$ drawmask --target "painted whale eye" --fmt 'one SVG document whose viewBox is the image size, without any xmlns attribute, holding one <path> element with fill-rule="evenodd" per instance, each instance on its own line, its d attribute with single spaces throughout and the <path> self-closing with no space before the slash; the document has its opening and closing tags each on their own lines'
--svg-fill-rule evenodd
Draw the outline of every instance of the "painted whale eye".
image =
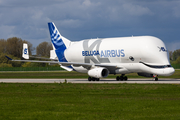
<svg viewBox="0 0 180 120">
<path fill-rule="evenodd" d="M 128 58 L 132 61 L 134 61 L 134 58 L 131 56 Z"/>
</svg>

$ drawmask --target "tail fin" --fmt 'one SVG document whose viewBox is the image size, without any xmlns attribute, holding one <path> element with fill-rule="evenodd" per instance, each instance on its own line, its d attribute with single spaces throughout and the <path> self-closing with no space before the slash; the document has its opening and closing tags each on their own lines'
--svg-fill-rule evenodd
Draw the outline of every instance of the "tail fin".
<svg viewBox="0 0 180 120">
<path fill-rule="evenodd" d="M 49 30 L 51 39 L 51 41 L 55 49 L 55 51 L 57 55 L 60 62 L 67 62 L 67 61 L 64 55 L 64 51 L 68 48 L 71 42 L 72 41 L 70 41 L 62 36 L 60 34 L 58 30 L 53 22 L 49 22 L 51 23 L 48 23 Z"/>
<path fill-rule="evenodd" d="M 29 59 L 28 44 L 24 43 L 23 44 L 23 49 L 22 54 L 23 52 L 22 56 L 23 58 L 28 59 Z"/>
</svg>

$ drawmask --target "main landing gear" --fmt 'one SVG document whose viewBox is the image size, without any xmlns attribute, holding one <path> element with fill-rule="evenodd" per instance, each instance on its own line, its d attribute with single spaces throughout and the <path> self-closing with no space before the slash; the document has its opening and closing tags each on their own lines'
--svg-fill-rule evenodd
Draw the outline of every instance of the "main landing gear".
<svg viewBox="0 0 180 120">
<path fill-rule="evenodd" d="M 121 76 L 117 76 L 116 79 L 117 81 L 121 80 L 119 81 L 124 81 L 122 80 L 127 81 L 128 80 L 127 76 L 123 76 L 126 74 L 122 74 Z"/>
<path fill-rule="evenodd" d="M 88 81 L 99 81 L 100 79 L 99 78 L 89 77 L 88 76 Z"/>
<path fill-rule="evenodd" d="M 128 80 L 127 76 L 123 76 L 126 74 L 122 74 L 121 76 L 117 76 L 116 79 L 118 81 L 124 81 L 122 80 L 127 81 Z M 100 79 L 101 78 L 89 77 L 88 76 L 88 81 L 99 81 Z"/>
</svg>

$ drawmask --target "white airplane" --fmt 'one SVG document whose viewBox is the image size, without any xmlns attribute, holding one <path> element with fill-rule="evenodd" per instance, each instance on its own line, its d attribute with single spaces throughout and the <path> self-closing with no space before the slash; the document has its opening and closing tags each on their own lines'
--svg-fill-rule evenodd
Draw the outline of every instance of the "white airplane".
<svg viewBox="0 0 180 120">
<path fill-rule="evenodd" d="M 117 76 L 115 80 L 125 80 L 129 79 L 124 75 L 131 73 L 136 73 L 141 76 L 148 77 L 154 77 L 157 82 L 159 76 L 169 76 L 173 74 L 175 70 L 170 64 L 169 60 L 168 51 L 164 43 L 159 39 L 155 37 L 149 36 L 128 37 L 106 38 L 89 39 L 75 42 L 72 42 L 61 35 L 53 22 L 48 23 L 51 40 L 54 50 L 58 58 L 58 61 L 44 61 L 22 60 L 14 60 L 8 57 L 7 58 L 13 61 L 35 62 L 50 63 L 57 63 L 61 65 L 61 67 L 68 71 L 75 71 L 83 73 L 87 73 L 89 76 L 88 80 L 99 81 L 100 78 L 104 78 L 111 74 L 121 74 L 121 76 Z M 28 54 L 26 45 L 23 50 L 23 54 Z M 27 59 L 29 57 L 24 57 Z"/>
</svg>

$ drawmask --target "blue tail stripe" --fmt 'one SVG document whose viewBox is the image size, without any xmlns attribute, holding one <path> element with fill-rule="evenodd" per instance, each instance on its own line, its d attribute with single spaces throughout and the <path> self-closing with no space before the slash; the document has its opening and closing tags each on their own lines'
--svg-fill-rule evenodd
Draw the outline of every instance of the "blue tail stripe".
<svg viewBox="0 0 180 120">
<path fill-rule="evenodd" d="M 67 62 L 67 61 L 64 55 L 64 49 L 66 49 L 65 45 L 62 45 L 60 48 L 55 50 L 57 56 L 60 62 Z"/>
</svg>

